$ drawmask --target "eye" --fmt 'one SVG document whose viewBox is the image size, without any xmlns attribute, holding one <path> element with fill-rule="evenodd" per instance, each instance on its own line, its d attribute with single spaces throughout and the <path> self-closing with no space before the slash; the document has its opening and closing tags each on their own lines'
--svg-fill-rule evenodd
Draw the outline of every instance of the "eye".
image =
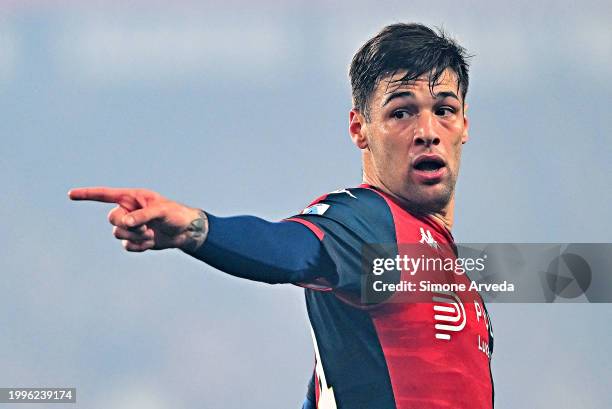
<svg viewBox="0 0 612 409">
<path fill-rule="evenodd" d="M 436 107 L 435 113 L 437 116 L 441 116 L 444 117 L 453 115 L 456 113 L 456 109 L 454 107 L 448 106 L 442 106 L 437 108 Z"/>
<path fill-rule="evenodd" d="M 399 109 L 397 110 L 392 112 L 391 116 L 396 119 L 406 119 L 413 115 L 412 114 L 411 112 L 405 109 Z"/>
</svg>

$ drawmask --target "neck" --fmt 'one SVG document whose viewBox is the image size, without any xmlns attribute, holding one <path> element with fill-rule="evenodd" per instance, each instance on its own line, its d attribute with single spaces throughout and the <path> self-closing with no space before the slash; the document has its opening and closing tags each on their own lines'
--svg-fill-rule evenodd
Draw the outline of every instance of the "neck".
<svg viewBox="0 0 612 409">
<path fill-rule="evenodd" d="M 444 209 L 439 212 L 435 212 L 430 215 L 437 220 L 443 225 L 450 231 L 452 228 L 454 220 L 454 192 L 449 202 Z"/>
<path fill-rule="evenodd" d="M 414 213 L 429 216 L 450 231 L 452 228 L 454 220 L 454 193 L 452 196 L 447 205 L 442 209 L 438 211 L 425 211 L 412 203 L 397 195 L 385 186 L 382 182 L 373 180 L 364 175 L 363 179 L 363 183 L 374 187 L 391 197 L 402 207 L 407 210 Z"/>
</svg>

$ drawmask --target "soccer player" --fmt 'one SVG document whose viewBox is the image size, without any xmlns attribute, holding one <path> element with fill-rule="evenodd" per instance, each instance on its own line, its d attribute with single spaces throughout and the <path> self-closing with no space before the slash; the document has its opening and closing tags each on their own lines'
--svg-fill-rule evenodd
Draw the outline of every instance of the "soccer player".
<svg viewBox="0 0 612 409">
<path fill-rule="evenodd" d="M 493 408 L 493 388 L 490 370 L 492 331 L 479 295 L 450 292 L 436 294 L 426 302 L 363 302 L 362 248 L 370 243 L 394 243 L 397 252 L 403 243 L 419 243 L 442 257 L 456 257 L 451 228 L 454 216 L 454 192 L 463 144 L 469 141 L 465 99 L 468 88 L 468 66 L 464 49 L 444 34 L 419 24 L 392 24 L 361 46 L 351 62 L 350 72 L 353 100 L 349 123 L 349 134 L 362 155 L 363 178 L 360 186 L 337 190 L 318 198 L 297 215 L 275 223 L 251 216 L 217 217 L 198 208 L 184 205 L 147 190 L 98 187 L 73 189 L 68 193 L 72 200 L 91 200 L 118 204 L 109 214 L 114 234 L 128 251 L 176 248 L 231 275 L 269 283 L 291 283 L 304 287 L 315 350 L 315 366 L 304 408 L 434 409 L 451 408 Z"/>
</svg>

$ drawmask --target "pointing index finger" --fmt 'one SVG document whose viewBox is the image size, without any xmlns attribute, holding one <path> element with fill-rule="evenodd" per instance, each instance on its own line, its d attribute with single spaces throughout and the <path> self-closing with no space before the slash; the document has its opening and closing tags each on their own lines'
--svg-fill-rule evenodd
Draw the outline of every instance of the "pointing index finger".
<svg viewBox="0 0 612 409">
<path fill-rule="evenodd" d="M 100 187 L 88 187 L 84 188 L 79 188 L 71 189 L 68 193 L 69 198 L 72 200 L 85 200 L 112 203 L 117 203 L 129 193 L 131 189 Z"/>
</svg>

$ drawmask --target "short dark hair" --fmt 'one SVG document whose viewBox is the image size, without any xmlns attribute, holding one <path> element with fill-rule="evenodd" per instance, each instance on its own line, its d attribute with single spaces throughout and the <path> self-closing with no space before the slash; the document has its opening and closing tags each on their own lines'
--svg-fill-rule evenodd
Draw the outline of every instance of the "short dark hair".
<svg viewBox="0 0 612 409">
<path fill-rule="evenodd" d="M 434 30 L 421 24 L 413 23 L 397 23 L 385 27 L 376 35 L 365 43 L 354 56 L 351 63 L 349 73 L 351 84 L 354 108 L 363 114 L 369 121 L 369 100 L 377 85 L 383 78 L 394 75 L 400 71 L 407 70 L 406 74 L 396 82 L 402 83 L 411 82 L 425 74 L 429 74 L 429 86 L 431 90 L 438 81 L 444 70 L 448 68 L 454 71 L 458 79 L 459 92 L 464 100 L 467 93 L 469 80 L 468 71 L 469 67 L 466 60 L 470 57 L 464 48 L 455 41 L 447 36 L 442 29 Z"/>
</svg>

